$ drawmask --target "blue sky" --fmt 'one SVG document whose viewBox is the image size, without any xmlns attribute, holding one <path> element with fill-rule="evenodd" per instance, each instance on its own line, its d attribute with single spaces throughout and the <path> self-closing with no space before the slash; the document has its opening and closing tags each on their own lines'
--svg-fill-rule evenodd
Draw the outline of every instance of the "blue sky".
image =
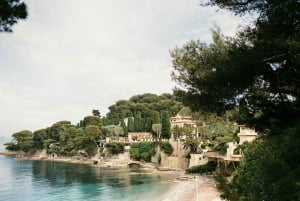
<svg viewBox="0 0 300 201">
<path fill-rule="evenodd" d="M 225 35 L 233 36 L 238 25 L 244 22 L 240 19 L 223 11 L 216 12 L 216 8 L 206 7 L 200 7 L 199 0 L 118 0 L 50 0 L 27 0 L 29 15 L 27 20 L 20 22 L 13 28 L 13 34 L 0 33 L 0 123 L 1 121 L 0 136 L 9 136 L 15 132 L 26 129 L 33 131 L 38 129 L 47 127 L 60 120 L 69 120 L 75 124 L 84 117 L 91 114 L 92 109 L 99 109 L 102 115 L 106 115 L 107 108 L 118 100 L 125 99 L 137 94 L 146 93 L 171 93 L 175 84 L 171 79 L 170 75 L 172 67 L 169 51 L 177 45 L 179 46 L 193 39 L 198 39 L 204 42 L 212 41 L 210 30 L 213 24 L 217 24 Z"/>
</svg>

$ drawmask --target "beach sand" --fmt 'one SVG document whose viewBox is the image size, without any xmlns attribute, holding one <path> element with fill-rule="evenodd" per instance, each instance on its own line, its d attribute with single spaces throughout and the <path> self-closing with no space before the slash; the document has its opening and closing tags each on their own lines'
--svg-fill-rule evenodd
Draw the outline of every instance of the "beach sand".
<svg viewBox="0 0 300 201">
<path fill-rule="evenodd" d="M 210 179 L 204 176 L 198 176 L 197 179 L 197 184 L 196 182 L 196 178 L 189 179 L 185 181 L 178 181 L 178 184 L 174 186 L 174 187 L 159 198 L 155 201 L 221 201 L 220 197 L 220 193 L 215 186 L 214 182 Z"/>
</svg>

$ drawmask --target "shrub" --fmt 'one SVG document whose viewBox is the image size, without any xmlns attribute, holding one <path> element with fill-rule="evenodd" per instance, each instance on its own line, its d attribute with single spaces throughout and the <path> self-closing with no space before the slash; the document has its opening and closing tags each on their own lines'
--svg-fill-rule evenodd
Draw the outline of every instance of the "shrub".
<svg viewBox="0 0 300 201">
<path fill-rule="evenodd" d="M 171 155 L 173 151 L 173 148 L 169 142 L 160 142 L 160 147 L 163 152 L 169 155 Z"/>
<path fill-rule="evenodd" d="M 151 156 L 154 156 L 155 154 L 155 143 L 151 142 L 143 142 L 139 143 L 139 150 L 141 159 L 147 162 L 150 162 L 151 160 Z"/>
<path fill-rule="evenodd" d="M 124 153 L 125 149 L 125 144 L 123 143 L 112 142 L 107 144 L 106 143 L 106 147 L 108 150 L 112 155 L 116 155 L 122 153 Z"/>
<path fill-rule="evenodd" d="M 18 147 L 15 143 L 11 142 L 6 143 L 3 145 L 5 145 L 7 150 L 14 151 L 18 151 L 19 149 L 19 145 Z"/>
<path fill-rule="evenodd" d="M 221 144 L 217 145 L 215 149 L 217 150 L 215 151 L 218 151 L 221 155 L 225 155 L 227 152 L 228 145 L 225 143 L 219 143 Z"/>
<path fill-rule="evenodd" d="M 90 143 L 89 146 L 86 147 L 85 150 L 89 156 L 92 156 L 96 154 L 97 148 L 95 144 L 94 143 Z"/>
<path fill-rule="evenodd" d="M 130 158 L 134 160 L 140 160 L 139 145 L 139 143 L 133 143 L 135 144 L 131 144 L 130 147 Z"/>
<path fill-rule="evenodd" d="M 135 160 L 141 160 L 141 159 L 147 162 L 150 162 L 151 160 L 151 156 L 154 156 L 155 154 L 155 143 L 151 142 L 140 142 L 142 143 L 137 143 L 131 144 L 130 151 L 130 157 Z"/>
<path fill-rule="evenodd" d="M 211 173 L 216 169 L 217 163 L 210 161 L 206 164 L 202 165 L 194 166 L 190 168 L 186 169 L 186 173 L 188 174 L 193 173 L 201 173 L 199 174 L 207 173 Z"/>
</svg>

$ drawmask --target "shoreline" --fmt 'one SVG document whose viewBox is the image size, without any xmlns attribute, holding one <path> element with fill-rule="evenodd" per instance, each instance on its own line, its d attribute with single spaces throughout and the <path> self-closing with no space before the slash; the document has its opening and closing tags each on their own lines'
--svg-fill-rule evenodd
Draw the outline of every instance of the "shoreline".
<svg viewBox="0 0 300 201">
<path fill-rule="evenodd" d="M 88 164 L 93 164 L 93 160 L 85 157 L 77 156 L 57 156 L 53 157 L 46 153 L 42 151 L 39 151 L 33 154 L 27 154 L 20 152 L 9 151 L 5 150 L 4 152 L 0 152 L 0 156 L 1 155 L 8 157 L 11 157 L 17 160 L 27 160 L 42 161 L 46 161 L 65 162 L 69 163 Z"/>
<path fill-rule="evenodd" d="M 170 174 L 174 176 L 175 184 L 167 191 L 162 193 L 162 195 L 153 199 L 155 201 L 223 201 L 220 197 L 220 193 L 216 187 L 213 178 L 205 175 L 188 175 L 182 170 L 160 170 L 153 165 L 145 164 L 145 166 L 140 169 L 151 174 Z M 105 168 L 115 168 L 119 169 L 128 168 L 127 163 L 114 161 L 112 160 L 94 164 L 92 159 L 90 159 L 83 157 L 53 157 L 46 155 L 36 154 L 28 156 L 17 153 L 0 152 L 0 155 L 11 157 L 18 160 L 27 160 L 46 161 L 63 162 L 76 164 L 80 164 L 93 165 L 94 167 Z"/>
<path fill-rule="evenodd" d="M 177 181 L 178 183 L 173 186 L 170 190 L 164 193 L 163 194 L 163 195 L 156 199 L 153 200 L 158 201 L 223 201 L 220 197 L 220 193 L 216 187 L 214 181 L 206 176 L 193 176 L 193 177 L 188 175 L 188 176 L 187 180 L 181 181 Z"/>
</svg>

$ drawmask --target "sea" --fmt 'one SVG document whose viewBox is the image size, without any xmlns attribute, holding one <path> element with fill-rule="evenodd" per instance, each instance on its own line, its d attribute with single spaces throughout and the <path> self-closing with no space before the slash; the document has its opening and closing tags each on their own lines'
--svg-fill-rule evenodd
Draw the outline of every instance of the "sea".
<svg viewBox="0 0 300 201">
<path fill-rule="evenodd" d="M 157 199 L 170 189 L 175 183 L 174 176 L 166 174 L 152 174 L 141 170 L 104 168 L 94 165 L 78 164 L 49 161 L 40 161 L 22 160 L 0 155 L 0 201 L 80 201 L 78 200 L 91 201 L 152 201 Z"/>
</svg>

